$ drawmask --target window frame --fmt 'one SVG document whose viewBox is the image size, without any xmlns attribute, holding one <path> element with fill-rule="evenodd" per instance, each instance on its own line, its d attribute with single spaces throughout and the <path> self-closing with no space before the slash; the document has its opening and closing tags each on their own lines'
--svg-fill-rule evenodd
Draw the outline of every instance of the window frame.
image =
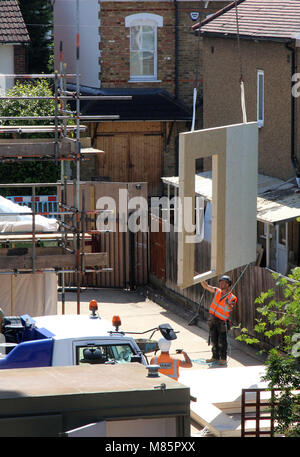
<svg viewBox="0 0 300 457">
<path fill-rule="evenodd" d="M 75 352 L 75 365 L 83 365 L 83 362 L 80 363 L 80 352 L 85 349 L 92 348 L 98 348 L 105 349 L 106 353 L 106 360 L 108 363 L 115 359 L 119 363 L 130 363 L 130 361 L 123 360 L 119 358 L 111 357 L 108 354 L 110 351 L 112 355 L 115 349 L 116 352 L 117 348 L 124 347 L 124 349 L 130 350 L 130 358 L 136 354 L 129 342 L 96 342 L 92 343 L 88 342 L 80 342 L 74 346 Z"/>
<path fill-rule="evenodd" d="M 137 52 L 132 50 L 132 37 L 131 28 L 138 26 L 149 26 L 154 28 L 154 49 L 153 74 L 149 75 L 135 75 L 131 73 L 132 69 L 130 64 L 130 78 L 129 82 L 148 82 L 158 81 L 157 76 L 157 70 L 158 72 L 157 63 L 157 38 L 158 40 L 157 28 L 163 26 L 163 17 L 155 14 L 147 13 L 138 13 L 125 17 L 125 27 L 128 27 L 130 30 L 130 37 L 129 35 L 130 43 L 129 47 L 130 57 L 131 62 L 131 52 Z"/>
<path fill-rule="evenodd" d="M 262 70 L 257 70 L 257 119 L 258 127 L 260 128 L 264 126 L 264 71 Z M 262 79 L 262 88 L 261 85 L 261 77 Z"/>
</svg>

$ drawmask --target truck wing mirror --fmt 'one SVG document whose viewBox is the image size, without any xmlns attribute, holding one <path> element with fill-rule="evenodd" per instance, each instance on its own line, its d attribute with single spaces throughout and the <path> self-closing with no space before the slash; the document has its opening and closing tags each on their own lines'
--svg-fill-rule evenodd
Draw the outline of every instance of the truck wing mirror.
<svg viewBox="0 0 300 457">
<path fill-rule="evenodd" d="M 177 339 L 177 337 L 174 331 L 171 326 L 167 323 L 165 324 L 159 325 L 158 329 L 159 329 L 163 337 L 167 340 L 172 340 Z"/>
</svg>

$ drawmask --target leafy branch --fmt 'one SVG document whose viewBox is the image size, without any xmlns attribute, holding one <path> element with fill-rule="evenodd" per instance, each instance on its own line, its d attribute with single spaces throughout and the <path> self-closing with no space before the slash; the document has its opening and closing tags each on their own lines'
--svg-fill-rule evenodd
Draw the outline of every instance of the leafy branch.
<svg viewBox="0 0 300 457">
<path fill-rule="evenodd" d="M 3 163 L 0 164 L 0 183 L 11 183 L 56 182 L 59 177 L 59 166 L 53 162 L 49 161 L 21 161 L 23 162 Z M 28 99 L 24 100 L 16 99 L 6 99 L 0 100 L 0 117 L 18 116 L 22 117 L 29 116 L 55 116 L 55 101 L 52 99 Z M 22 82 L 18 80 L 13 88 L 7 91 L 7 97 L 52 97 L 53 93 L 50 83 L 45 79 L 38 79 L 40 80 Z M 44 121 L 39 119 L 29 120 L 16 119 L 2 121 L 2 125 L 43 125 Z M 31 188 L 22 188 L 1 189 L 1 195 L 17 195 L 21 193 L 25 195 L 31 194 Z M 44 134 L 33 134 L 27 135 L 27 138 L 54 138 L 52 133 Z M 55 189 L 51 187 L 49 188 L 40 189 L 40 192 L 51 194 Z"/>
<path fill-rule="evenodd" d="M 275 418 L 277 424 L 276 431 L 287 436 L 300 437 L 300 397 L 299 393 L 300 385 L 300 267 L 296 267 L 287 278 L 274 273 L 273 276 L 282 292 L 283 300 L 275 300 L 274 288 L 264 292 L 254 301 L 258 306 L 257 311 L 261 316 L 255 320 L 256 323 L 254 327 L 255 332 L 270 341 L 277 336 L 277 344 L 268 351 L 268 357 L 266 361 L 266 373 L 262 380 L 268 381 L 268 389 L 278 389 L 281 393 L 276 397 Z M 248 344 L 259 344 L 261 340 L 249 334 L 248 329 L 242 328 L 239 336 L 235 338 Z"/>
</svg>

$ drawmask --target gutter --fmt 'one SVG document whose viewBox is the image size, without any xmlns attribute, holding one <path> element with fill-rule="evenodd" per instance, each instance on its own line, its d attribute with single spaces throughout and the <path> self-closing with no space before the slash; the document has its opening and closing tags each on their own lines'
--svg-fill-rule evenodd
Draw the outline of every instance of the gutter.
<svg viewBox="0 0 300 457">
<path fill-rule="evenodd" d="M 300 188 L 300 169 L 299 162 L 296 155 L 295 146 L 295 120 L 296 100 L 292 93 L 293 82 L 292 78 L 296 71 L 296 58 L 295 39 L 290 42 L 286 43 L 286 47 L 291 53 L 292 57 L 291 72 L 291 105 L 291 161 L 296 175 L 296 179 L 298 187 Z"/>
<path fill-rule="evenodd" d="M 288 38 L 281 37 L 261 36 L 251 35 L 239 34 L 240 40 L 265 41 L 272 42 L 285 43 L 289 42 L 291 41 L 286 39 Z M 219 32 L 205 31 L 201 30 L 201 35 L 208 38 L 212 38 L 233 39 L 237 40 L 237 34 L 235 33 L 227 33 Z M 195 35 L 199 35 L 199 30 L 195 30 Z"/>
</svg>

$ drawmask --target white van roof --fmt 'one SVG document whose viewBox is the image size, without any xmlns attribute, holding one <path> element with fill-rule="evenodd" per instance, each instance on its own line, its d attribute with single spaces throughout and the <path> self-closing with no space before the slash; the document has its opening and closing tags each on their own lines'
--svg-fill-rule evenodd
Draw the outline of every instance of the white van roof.
<svg viewBox="0 0 300 457">
<path fill-rule="evenodd" d="M 48 316 L 44 316 L 34 317 L 33 319 L 37 327 L 41 329 L 44 328 L 53 334 L 53 339 L 60 339 L 94 337 L 98 337 L 100 336 L 109 337 L 109 331 L 115 331 L 115 329 L 109 321 L 101 318 L 92 318 L 88 315 L 50 315 Z M 122 336 L 119 333 L 118 336 Z"/>
</svg>

